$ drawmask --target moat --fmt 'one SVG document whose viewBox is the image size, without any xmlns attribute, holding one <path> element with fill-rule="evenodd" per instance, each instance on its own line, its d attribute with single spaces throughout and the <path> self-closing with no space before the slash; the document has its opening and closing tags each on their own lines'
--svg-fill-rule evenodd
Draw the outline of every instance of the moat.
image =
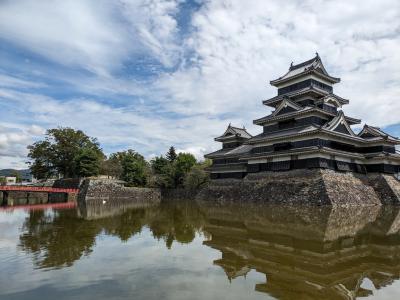
<svg viewBox="0 0 400 300">
<path fill-rule="evenodd" d="M 400 297 L 400 208 L 389 206 L 355 207 L 346 208 L 250 205 L 205 203 L 195 203 L 191 201 L 173 201 L 143 208 L 132 208 L 116 205 L 104 209 L 100 203 L 83 209 L 69 204 L 44 205 L 33 209 L 10 207 L 0 211 L 0 299 L 260 299 L 354 299 L 367 296 L 373 299 L 396 299 Z"/>
</svg>

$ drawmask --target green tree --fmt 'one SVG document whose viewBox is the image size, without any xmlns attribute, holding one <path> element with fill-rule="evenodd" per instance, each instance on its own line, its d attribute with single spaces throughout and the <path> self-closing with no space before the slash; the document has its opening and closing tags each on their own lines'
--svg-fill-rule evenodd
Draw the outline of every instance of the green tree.
<svg viewBox="0 0 400 300">
<path fill-rule="evenodd" d="M 155 186 L 163 188 L 175 188 L 181 186 L 183 182 L 186 175 L 196 163 L 196 159 L 192 154 L 188 153 L 178 153 L 175 159 L 171 160 L 162 156 L 156 157 L 150 161 L 151 166 L 152 176 L 150 182 L 150 186 Z M 172 153 L 176 150 L 171 151 L 172 146 L 166 155 L 168 158 L 168 154 Z"/>
<path fill-rule="evenodd" d="M 175 148 L 172 146 L 171 146 L 168 151 L 166 155 L 167 160 L 170 162 L 174 162 L 176 160 L 177 156 Z"/>
<path fill-rule="evenodd" d="M 110 176 L 114 178 L 119 178 L 119 180 L 122 176 L 123 171 L 121 163 L 118 158 L 110 156 L 109 158 L 101 162 L 100 171 L 100 173 L 106 175 Z"/>
<path fill-rule="evenodd" d="M 163 157 L 164 156 L 160 156 L 152 159 L 150 163 L 152 168 L 154 172 L 158 174 L 162 174 L 165 173 L 166 169 L 167 168 L 169 164 L 169 160 Z"/>
<path fill-rule="evenodd" d="M 101 159 L 98 154 L 94 149 L 90 148 L 84 148 L 79 151 L 79 152 L 75 157 L 74 161 L 76 168 L 76 172 L 79 177 L 84 177 L 95 176 L 99 175 L 101 160 Z"/>
<path fill-rule="evenodd" d="M 44 178 L 48 178 L 58 173 L 64 177 L 75 177 L 79 176 L 78 168 L 79 162 L 77 156 L 81 155 L 81 151 L 89 149 L 98 156 L 98 161 L 104 160 L 104 156 L 97 140 L 88 136 L 80 130 L 75 130 L 71 128 L 60 128 L 47 130 L 45 140 L 36 142 L 32 145 L 28 146 L 29 154 L 28 153 L 30 168 L 32 173 L 35 177 L 40 179 Z"/>
<path fill-rule="evenodd" d="M 206 185 L 209 181 L 209 174 L 204 169 L 211 165 L 209 161 L 205 161 L 205 162 L 198 164 L 195 165 L 186 175 L 184 179 L 184 187 L 188 189 L 195 190 L 200 188 Z"/>
<path fill-rule="evenodd" d="M 38 141 L 32 145 L 28 146 L 29 152 L 28 157 L 32 160 L 27 164 L 30 164 L 30 169 L 33 176 L 38 179 L 46 179 L 51 177 L 57 172 L 55 166 L 53 165 L 54 161 L 54 155 L 50 141 L 46 140 L 42 141 Z"/>
<path fill-rule="evenodd" d="M 187 173 L 189 173 L 192 168 L 196 163 L 196 159 L 192 154 L 188 153 L 179 153 L 173 165 L 174 165 L 174 179 L 175 187 L 179 187 L 178 186 L 183 184 L 183 181 Z"/>
<path fill-rule="evenodd" d="M 152 175 L 149 181 L 149 186 L 155 187 L 166 188 L 172 188 L 174 184 L 173 177 L 173 167 L 170 161 L 162 156 L 160 156 L 152 159 L 150 162 L 151 167 Z"/>
<path fill-rule="evenodd" d="M 115 153 L 110 155 L 110 160 L 116 164 L 120 164 L 122 171 L 119 178 L 127 182 L 129 186 L 145 186 L 147 182 L 147 178 L 149 174 L 149 167 L 147 162 L 142 155 L 131 149 L 130 150 Z"/>
</svg>

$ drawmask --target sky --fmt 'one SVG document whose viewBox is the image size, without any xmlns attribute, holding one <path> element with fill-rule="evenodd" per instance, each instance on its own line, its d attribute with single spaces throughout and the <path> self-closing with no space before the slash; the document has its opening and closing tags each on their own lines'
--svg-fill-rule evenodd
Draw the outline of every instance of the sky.
<svg viewBox="0 0 400 300">
<path fill-rule="evenodd" d="M 318 52 L 330 75 L 341 78 L 342 82 L 334 86 L 334 93 L 351 101 L 343 109 L 347 115 L 362 119 L 364 123 L 380 127 L 396 137 L 400 135 L 400 2 L 396 0 L 334 0 L 265 0 L 213 0 L 209 1 L 155 0 L 0 0 L 0 168 L 26 168 L 27 145 L 44 138 L 45 130 L 59 126 L 80 129 L 90 136 L 97 138 L 106 154 L 133 148 L 148 159 L 165 153 L 172 144 L 180 151 L 192 152 L 197 158 L 221 146 L 212 139 L 222 134 L 229 123 L 239 127 L 245 126 L 253 135 L 262 132 L 262 128 L 252 124 L 252 120 L 268 115 L 272 109 L 262 105 L 262 100 L 272 97 L 278 92 L 268 82 L 287 73 L 291 61 L 298 63 L 311 58 Z"/>
</svg>

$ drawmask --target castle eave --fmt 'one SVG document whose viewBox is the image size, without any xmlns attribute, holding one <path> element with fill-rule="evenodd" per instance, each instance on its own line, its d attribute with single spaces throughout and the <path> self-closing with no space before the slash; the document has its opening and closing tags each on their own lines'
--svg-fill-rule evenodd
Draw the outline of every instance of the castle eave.
<svg viewBox="0 0 400 300">
<path fill-rule="evenodd" d="M 312 74 L 325 80 L 333 84 L 338 83 L 340 82 L 340 78 L 329 76 L 331 75 L 326 75 L 317 71 L 316 69 L 310 69 L 296 74 L 295 70 L 291 70 L 283 76 L 277 79 L 269 81 L 272 86 L 278 87 L 283 84 L 287 82 L 295 79 L 301 77 Z"/>
<path fill-rule="evenodd" d="M 275 116 L 269 115 L 265 117 L 259 119 L 253 120 L 253 124 L 258 125 L 264 125 L 273 122 L 290 118 L 307 114 L 317 114 L 321 116 L 326 116 L 335 117 L 336 115 L 337 114 L 315 107 L 306 107 L 302 109 L 302 110 Z M 360 124 L 361 120 L 345 116 L 346 121 L 351 125 Z"/>
<path fill-rule="evenodd" d="M 286 97 L 292 98 L 310 93 L 316 94 L 318 96 L 326 96 L 331 94 L 329 92 L 324 90 L 317 87 L 311 86 L 288 93 L 280 95 L 278 95 L 269 99 L 263 100 L 263 104 L 267 106 L 274 107 L 281 101 Z M 340 98 L 344 100 L 346 99 Z"/>
</svg>

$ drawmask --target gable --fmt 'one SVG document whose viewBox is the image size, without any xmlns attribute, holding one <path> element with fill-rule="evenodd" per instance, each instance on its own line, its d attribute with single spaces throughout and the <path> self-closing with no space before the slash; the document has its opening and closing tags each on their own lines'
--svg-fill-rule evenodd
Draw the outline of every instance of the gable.
<svg viewBox="0 0 400 300">
<path fill-rule="evenodd" d="M 360 137 L 365 138 L 372 138 L 377 137 L 368 132 L 363 132 L 365 133 L 360 134 Z"/>
<path fill-rule="evenodd" d="M 284 99 L 278 106 L 271 116 L 281 115 L 292 112 L 301 110 L 302 108 L 301 106 L 296 103 L 293 102 L 288 99 Z"/>
<path fill-rule="evenodd" d="M 355 136 L 355 134 L 350 127 L 346 120 L 343 112 L 341 110 L 338 115 L 323 127 L 328 130 L 337 132 L 350 135 L 353 136 Z"/>
<path fill-rule="evenodd" d="M 294 108 L 290 106 L 287 106 L 278 111 L 275 115 L 280 115 L 296 111 L 296 109 L 294 109 Z"/>
<path fill-rule="evenodd" d="M 332 131 L 334 131 L 346 134 L 352 135 L 344 124 L 340 124 Z"/>
</svg>

